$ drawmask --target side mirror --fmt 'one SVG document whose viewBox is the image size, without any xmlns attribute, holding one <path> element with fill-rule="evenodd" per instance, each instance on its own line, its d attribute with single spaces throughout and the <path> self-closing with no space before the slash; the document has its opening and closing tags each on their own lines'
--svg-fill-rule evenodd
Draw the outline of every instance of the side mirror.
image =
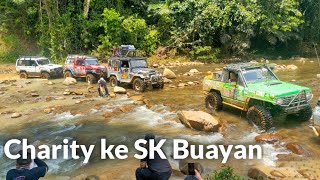
<svg viewBox="0 0 320 180">
<path fill-rule="evenodd" d="M 231 86 L 236 86 L 238 84 L 235 82 L 231 82 Z"/>
</svg>

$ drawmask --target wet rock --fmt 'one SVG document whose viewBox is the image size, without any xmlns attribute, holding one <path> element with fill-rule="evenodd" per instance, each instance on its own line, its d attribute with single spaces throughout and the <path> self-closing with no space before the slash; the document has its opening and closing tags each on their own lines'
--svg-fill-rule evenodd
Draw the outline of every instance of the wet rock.
<svg viewBox="0 0 320 180">
<path fill-rule="evenodd" d="M 193 86 L 191 85 L 195 85 L 195 83 L 190 81 L 191 82 L 187 82 L 187 84 Z"/>
<path fill-rule="evenodd" d="M 54 97 L 48 96 L 50 97 L 46 97 L 46 101 L 48 102 L 54 100 Z"/>
<path fill-rule="evenodd" d="M 64 85 L 73 85 L 77 83 L 77 80 L 71 77 L 66 77 L 64 81 L 63 82 Z"/>
<path fill-rule="evenodd" d="M 179 82 L 178 87 L 185 87 L 187 85 L 184 83 L 180 83 Z"/>
<path fill-rule="evenodd" d="M 196 69 L 192 69 L 188 72 L 191 73 L 195 74 L 200 72 Z"/>
<path fill-rule="evenodd" d="M 126 89 L 123 88 L 118 86 L 115 86 L 114 89 L 114 93 L 122 94 L 126 94 Z"/>
<path fill-rule="evenodd" d="M 34 93 L 29 94 L 33 97 L 38 97 L 39 95 L 39 94 L 34 92 Z"/>
<path fill-rule="evenodd" d="M 111 98 L 115 98 L 116 96 L 116 94 L 114 93 L 110 93 L 109 96 Z"/>
<path fill-rule="evenodd" d="M 87 180 L 100 180 L 100 178 L 99 177 L 94 175 L 89 175 L 91 176 L 88 176 L 84 179 Z"/>
<path fill-rule="evenodd" d="M 48 114 L 54 111 L 54 109 L 52 108 L 46 108 L 48 109 L 44 109 L 43 112 L 47 114 Z"/>
<path fill-rule="evenodd" d="M 201 111 L 182 111 L 178 113 L 178 116 L 181 123 L 190 128 L 195 129 L 201 131 L 214 132 L 218 132 L 219 129 L 221 125 L 220 125 L 219 121 L 209 114 L 205 112 Z"/>
<path fill-rule="evenodd" d="M 264 166 L 260 165 L 262 166 L 256 166 L 249 169 L 248 174 L 249 177 L 257 180 L 260 179 L 271 179 L 288 178 L 290 179 L 295 178 L 301 178 L 303 177 L 299 172 L 292 168 L 288 167 L 270 167 Z"/>
<path fill-rule="evenodd" d="M 164 78 L 163 81 L 165 84 L 169 84 L 172 83 L 172 80 L 168 79 L 169 78 Z"/>
<path fill-rule="evenodd" d="M 69 91 L 64 91 L 63 95 L 70 95 L 72 93 Z"/>
<path fill-rule="evenodd" d="M 87 98 L 92 98 L 93 96 L 94 95 L 90 94 L 87 93 L 83 95 Z"/>
<path fill-rule="evenodd" d="M 75 95 L 83 95 L 83 91 L 82 90 L 76 89 L 77 90 L 72 90 L 71 93 Z"/>
<path fill-rule="evenodd" d="M 295 143 L 288 143 L 287 145 L 286 143 L 286 148 L 295 154 L 296 154 L 300 155 L 305 154 L 304 150 L 299 144 Z"/>
<path fill-rule="evenodd" d="M 176 77 L 175 73 L 169 69 L 167 68 L 165 68 L 163 72 L 163 76 L 169 79 L 175 79 Z"/>
<path fill-rule="evenodd" d="M 121 106 L 120 109 L 122 112 L 127 113 L 134 111 L 133 110 L 131 107 L 127 106 Z"/>
<path fill-rule="evenodd" d="M 258 143 L 264 142 L 271 143 L 276 142 L 284 138 L 282 135 L 276 134 L 262 134 L 255 137 L 256 142 L 260 142 Z"/>
<path fill-rule="evenodd" d="M 114 113 L 112 112 L 107 112 L 103 114 L 103 117 L 108 118 L 112 117 Z"/>
<path fill-rule="evenodd" d="M 320 78 L 320 74 L 317 74 L 317 78 Z"/>
<path fill-rule="evenodd" d="M 23 116 L 19 113 L 13 113 L 11 116 L 11 118 L 17 118 Z"/>
<path fill-rule="evenodd" d="M 207 74 L 212 74 L 212 71 L 207 71 Z"/>
<path fill-rule="evenodd" d="M 287 65 L 286 68 L 288 70 L 295 70 L 299 68 L 295 65 L 291 64 L 292 65 Z"/>
<path fill-rule="evenodd" d="M 145 104 L 143 100 L 138 100 L 140 101 L 135 101 L 134 104 L 137 105 L 144 105 Z"/>
<path fill-rule="evenodd" d="M 249 63 L 255 64 L 259 64 L 260 63 L 254 60 L 250 61 Z"/>
<path fill-rule="evenodd" d="M 317 177 L 315 175 L 317 174 L 313 174 L 315 173 L 310 171 L 312 170 L 305 169 L 303 170 L 298 170 L 298 171 L 303 177 L 308 179 L 309 180 L 317 180 Z"/>
<path fill-rule="evenodd" d="M 64 100 L 66 98 L 64 97 L 55 97 L 55 100 Z"/>
<path fill-rule="evenodd" d="M 52 85 L 55 84 L 51 81 L 48 81 L 47 83 L 48 85 Z"/>
<path fill-rule="evenodd" d="M 274 170 L 270 172 L 271 175 L 275 177 L 283 178 L 287 177 L 285 175 L 280 172 L 276 170 Z"/>
<path fill-rule="evenodd" d="M 132 96 L 129 98 L 135 101 L 143 101 L 144 97 L 140 95 L 135 95 L 133 96 Z"/>
</svg>

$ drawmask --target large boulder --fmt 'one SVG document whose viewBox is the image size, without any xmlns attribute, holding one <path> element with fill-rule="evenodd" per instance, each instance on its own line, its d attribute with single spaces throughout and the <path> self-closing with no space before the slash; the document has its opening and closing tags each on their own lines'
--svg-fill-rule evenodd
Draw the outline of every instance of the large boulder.
<svg viewBox="0 0 320 180">
<path fill-rule="evenodd" d="M 71 77 L 66 77 L 64 81 L 63 82 L 64 85 L 72 85 L 77 83 L 77 80 Z"/>
<path fill-rule="evenodd" d="M 114 89 L 114 93 L 122 94 L 126 94 L 126 89 L 123 88 L 118 86 L 115 86 Z"/>
<path fill-rule="evenodd" d="M 288 167 L 270 167 L 259 165 L 261 166 L 256 166 L 249 169 L 248 174 L 248 175 L 250 178 L 258 180 L 259 179 L 278 179 L 285 178 L 289 179 L 296 178 L 303 178 L 303 175 L 301 174 L 296 170 L 292 168 Z"/>
<path fill-rule="evenodd" d="M 167 68 L 165 68 L 163 72 L 163 76 L 169 79 L 175 79 L 176 78 L 176 74 L 174 72 Z"/>
<path fill-rule="evenodd" d="M 256 142 L 262 143 L 263 142 L 271 143 L 279 141 L 284 138 L 282 135 L 276 134 L 262 134 L 255 137 Z"/>
<path fill-rule="evenodd" d="M 288 70 L 295 70 L 299 68 L 295 65 L 291 64 L 292 65 L 287 65 L 286 68 Z"/>
<path fill-rule="evenodd" d="M 179 119 L 181 123 L 190 128 L 195 129 L 200 131 L 213 132 L 218 132 L 221 126 L 219 122 L 219 121 L 209 114 L 205 112 L 201 111 L 182 111 L 178 113 Z"/>
</svg>

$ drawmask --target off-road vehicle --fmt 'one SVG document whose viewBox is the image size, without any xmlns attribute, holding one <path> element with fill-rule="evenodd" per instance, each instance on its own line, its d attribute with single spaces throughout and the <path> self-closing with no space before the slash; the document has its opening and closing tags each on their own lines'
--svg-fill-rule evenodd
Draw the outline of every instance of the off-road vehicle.
<svg viewBox="0 0 320 180">
<path fill-rule="evenodd" d="M 320 135 L 320 96 L 319 98 L 313 113 L 313 121 L 311 127 L 316 135 L 317 136 L 319 137 Z"/>
<path fill-rule="evenodd" d="M 45 57 L 35 56 L 20 56 L 16 61 L 16 72 L 19 73 L 20 77 L 25 79 L 29 77 L 40 77 L 44 79 L 48 79 L 52 77 L 62 77 L 63 75 L 63 67 L 60 65 L 55 64 L 49 59 Z"/>
<path fill-rule="evenodd" d="M 206 107 L 212 110 L 218 111 L 222 110 L 224 104 L 241 110 L 247 112 L 247 119 L 262 129 L 267 130 L 273 126 L 273 118 L 277 115 L 281 115 L 280 118 L 284 118 L 288 114 L 294 114 L 298 115 L 300 120 L 305 121 L 309 120 L 312 115 L 312 109 L 309 103 L 313 96 L 309 88 L 300 86 L 285 82 L 279 80 L 269 66 L 262 64 L 241 63 L 228 65 L 222 71 L 214 73 L 204 78 L 203 85 L 203 89 L 208 92 L 205 101 Z"/>
<path fill-rule="evenodd" d="M 64 77 L 66 77 L 86 78 L 86 81 L 90 83 L 96 83 L 99 78 L 102 77 L 106 78 L 107 76 L 107 68 L 104 66 L 100 65 L 96 57 L 83 55 L 68 55 L 64 66 Z"/>
<path fill-rule="evenodd" d="M 144 92 L 147 86 L 152 86 L 155 88 L 163 88 L 164 84 L 162 74 L 155 70 L 148 68 L 148 64 L 146 58 L 137 56 L 136 53 L 136 49 L 131 45 L 123 45 L 114 51 L 112 57 L 108 59 L 108 76 L 110 83 L 112 87 L 119 85 L 121 83 L 128 83 L 132 85 L 134 90 Z"/>
</svg>

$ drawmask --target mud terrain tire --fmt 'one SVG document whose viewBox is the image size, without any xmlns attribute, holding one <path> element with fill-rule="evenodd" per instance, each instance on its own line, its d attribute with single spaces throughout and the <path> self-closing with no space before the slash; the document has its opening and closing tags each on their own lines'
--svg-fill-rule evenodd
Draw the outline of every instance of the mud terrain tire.
<svg viewBox="0 0 320 180">
<path fill-rule="evenodd" d="M 28 74 L 25 72 L 20 72 L 20 78 L 23 79 L 27 79 L 28 78 Z"/>
<path fill-rule="evenodd" d="M 205 104 L 207 109 L 208 109 L 216 111 L 221 111 L 223 107 L 222 99 L 220 95 L 216 92 L 210 92 L 205 99 Z"/>
<path fill-rule="evenodd" d="M 307 107 L 299 112 L 299 120 L 303 121 L 307 121 L 310 120 L 310 119 L 312 115 L 312 109 L 310 105 L 307 106 Z"/>
<path fill-rule="evenodd" d="M 140 92 L 144 92 L 146 88 L 146 85 L 142 79 L 138 78 L 136 78 L 133 82 L 133 89 L 136 91 Z"/>
<path fill-rule="evenodd" d="M 271 117 L 270 111 L 261 106 L 257 105 L 252 105 L 248 110 L 247 115 L 247 119 L 252 123 L 256 125 L 263 130 L 265 130 L 265 131 L 269 129 L 274 126 L 273 125 L 272 116 Z"/>
<path fill-rule="evenodd" d="M 153 88 L 157 88 L 162 89 L 164 88 L 164 83 L 158 83 L 160 84 L 155 84 L 154 83 Z"/>
<path fill-rule="evenodd" d="M 97 81 L 95 76 L 92 74 L 87 74 L 86 76 L 86 80 L 89 84 L 93 84 L 97 82 L 95 81 Z"/>
<path fill-rule="evenodd" d="M 64 74 L 64 78 L 71 77 L 72 77 L 72 73 L 70 71 L 66 71 Z"/>
<path fill-rule="evenodd" d="M 120 85 L 119 84 L 119 82 L 115 76 L 111 76 L 109 80 L 110 82 L 110 86 L 113 87 Z"/>
<path fill-rule="evenodd" d="M 43 79 L 50 79 L 50 74 L 46 72 L 42 72 L 40 77 Z"/>
</svg>

